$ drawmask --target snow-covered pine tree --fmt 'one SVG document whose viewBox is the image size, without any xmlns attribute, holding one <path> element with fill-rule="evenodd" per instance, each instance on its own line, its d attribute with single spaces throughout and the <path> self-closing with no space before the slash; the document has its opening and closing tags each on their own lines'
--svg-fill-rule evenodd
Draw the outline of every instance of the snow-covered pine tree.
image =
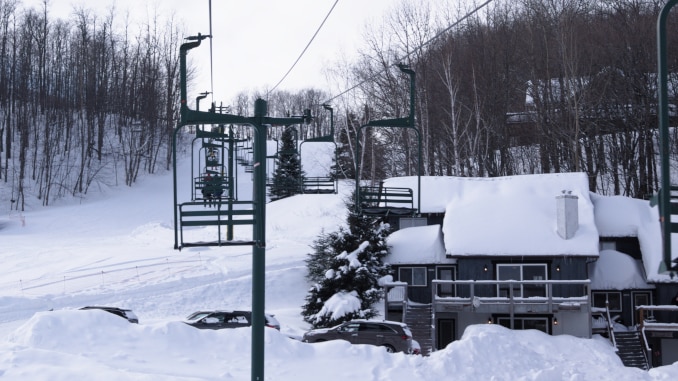
<svg viewBox="0 0 678 381">
<path fill-rule="evenodd" d="M 286 128 L 283 132 L 281 138 L 282 145 L 277 154 L 276 167 L 269 192 L 270 199 L 273 201 L 301 193 L 301 185 L 305 175 L 301 167 L 301 163 L 295 139 L 296 129 L 292 128 Z"/>
<path fill-rule="evenodd" d="M 390 266 L 384 264 L 382 260 L 387 253 L 387 248 L 385 240 L 389 233 L 390 227 L 377 219 L 349 214 L 347 219 L 348 229 L 341 227 L 339 231 L 327 234 L 323 233 L 313 244 L 314 251 L 307 260 L 308 269 L 307 278 L 314 283 L 306 297 L 306 302 L 302 307 L 302 317 L 315 328 L 332 326 L 356 318 L 371 318 L 377 314 L 372 306 L 382 298 L 382 291 L 378 284 L 379 279 L 391 272 Z M 346 206 L 352 211 L 354 206 L 350 203 Z"/>
</svg>

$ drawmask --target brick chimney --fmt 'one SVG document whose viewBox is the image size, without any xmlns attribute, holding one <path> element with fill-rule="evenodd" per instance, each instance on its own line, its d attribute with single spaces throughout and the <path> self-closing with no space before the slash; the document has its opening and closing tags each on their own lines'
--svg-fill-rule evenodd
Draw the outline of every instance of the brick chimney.
<svg viewBox="0 0 678 381">
<path fill-rule="evenodd" d="M 560 237 L 564 239 L 570 239 L 574 237 L 578 228 L 578 197 L 571 194 L 573 192 L 563 190 L 562 195 L 556 196 L 557 216 L 557 231 Z"/>
</svg>

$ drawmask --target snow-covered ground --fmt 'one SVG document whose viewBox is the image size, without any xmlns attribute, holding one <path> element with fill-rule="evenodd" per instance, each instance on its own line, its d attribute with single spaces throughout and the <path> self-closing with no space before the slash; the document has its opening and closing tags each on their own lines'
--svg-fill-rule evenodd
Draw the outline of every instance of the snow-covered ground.
<svg viewBox="0 0 678 381">
<path fill-rule="evenodd" d="M 4 211 L 0 223 L 0 380 L 75 380 L 250 380 L 250 328 L 216 331 L 200 330 L 181 323 L 183 318 L 195 310 L 251 308 L 251 250 L 250 246 L 188 248 L 181 251 L 174 250 L 172 173 L 143 178 L 132 188 L 107 189 L 77 202 L 62 202 L 46 208 L 36 206 L 23 213 Z M 309 327 L 299 315 L 309 285 L 305 279 L 305 260 L 311 244 L 321 231 L 332 231 L 345 221 L 344 197 L 354 187 L 347 182 L 338 195 L 302 195 L 267 204 L 266 309 L 282 323 L 281 331 L 266 329 L 265 379 L 305 381 L 358 380 L 392 381 L 403 380 L 678 380 L 678 363 L 646 371 L 624 367 L 607 341 L 601 338 L 581 339 L 568 336 L 552 337 L 536 331 L 511 331 L 495 325 L 472 326 L 462 339 L 427 357 L 388 353 L 382 348 L 337 342 L 308 344 L 295 340 Z M 132 308 L 141 321 L 137 326 L 104 311 L 77 311 L 84 305 L 107 305 Z M 240 197 L 244 199 L 250 174 L 240 175 Z M 179 178 L 190 178 L 189 167 L 184 161 Z M 182 188 L 180 197 L 186 197 L 191 189 Z"/>
</svg>

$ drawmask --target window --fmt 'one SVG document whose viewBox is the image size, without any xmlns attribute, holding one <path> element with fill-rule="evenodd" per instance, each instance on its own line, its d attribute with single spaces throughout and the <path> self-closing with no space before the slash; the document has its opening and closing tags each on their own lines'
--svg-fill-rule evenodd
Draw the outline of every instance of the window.
<svg viewBox="0 0 678 381">
<path fill-rule="evenodd" d="M 618 312 L 622 312 L 621 292 L 617 291 L 615 292 L 594 291 L 592 294 L 593 303 L 593 307 L 606 308 L 606 301 L 609 301 L 609 307 L 610 311 Z"/>
<path fill-rule="evenodd" d="M 599 244 L 600 250 L 615 250 L 617 249 L 616 244 L 616 242 L 612 241 L 601 241 Z"/>
<path fill-rule="evenodd" d="M 360 324 L 358 323 L 349 323 L 339 328 L 340 331 L 347 332 L 355 332 L 359 331 L 360 327 Z"/>
<path fill-rule="evenodd" d="M 518 330 L 525 330 L 532 329 L 541 331 L 549 334 L 548 323 L 549 325 L 549 319 L 545 317 L 514 317 L 513 322 L 513 329 Z M 497 317 L 497 323 L 507 328 L 511 328 L 511 321 L 509 317 Z"/>
<path fill-rule="evenodd" d="M 427 286 L 427 278 L 426 274 L 427 270 L 425 267 L 401 267 L 399 270 L 399 279 L 400 281 L 408 283 L 409 286 Z"/>
<path fill-rule="evenodd" d="M 413 217 L 406 218 L 404 217 L 399 219 L 399 228 L 402 229 L 412 227 L 427 226 L 427 219 L 425 218 L 411 218 Z"/>
<path fill-rule="evenodd" d="M 497 264 L 497 280 L 534 281 L 538 281 L 547 280 L 547 268 L 546 264 Z M 512 284 L 514 285 L 504 284 L 498 285 L 498 295 L 502 297 L 511 297 L 510 287 L 513 288 L 512 292 L 513 297 L 520 297 L 524 298 L 533 297 L 546 297 L 547 293 L 546 284 L 534 283 L 536 284 Z"/>
</svg>

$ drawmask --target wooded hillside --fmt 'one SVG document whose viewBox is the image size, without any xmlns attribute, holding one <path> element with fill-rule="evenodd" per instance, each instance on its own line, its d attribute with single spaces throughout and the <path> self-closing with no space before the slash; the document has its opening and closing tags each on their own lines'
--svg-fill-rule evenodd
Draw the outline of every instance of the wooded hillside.
<svg viewBox="0 0 678 381">
<path fill-rule="evenodd" d="M 407 117 L 409 102 L 409 81 L 395 65 L 403 62 L 416 72 L 416 126 L 421 136 L 423 175 L 488 176 L 581 171 L 589 175 L 592 192 L 646 197 L 658 189 L 658 157 L 656 103 L 656 23 L 662 0 L 531 0 L 495 1 L 474 12 L 474 7 L 433 8 L 430 2 L 402 1 L 380 23 L 369 25 L 359 60 L 335 63 L 328 71 L 337 88 L 331 90 L 310 89 L 296 93 L 251 94 L 245 91 L 230 103 L 230 112 L 249 116 L 254 98 L 267 97 L 271 116 L 291 115 L 311 107 L 317 120 L 301 129 L 301 139 L 326 135 L 330 130 L 328 116 L 321 106 L 326 101 L 334 108 L 336 139 L 340 144 L 340 175 L 354 178 L 355 131 L 370 119 Z M 96 183 L 133 185 L 140 172 L 152 173 L 159 168 L 170 169 L 172 133 L 178 118 L 179 47 L 185 36 L 174 19 L 150 19 L 143 25 L 127 25 L 113 13 L 103 17 L 81 8 L 67 20 L 51 18 L 48 5 L 40 9 L 24 9 L 18 0 L 0 0 L 0 182 L 12 192 L 13 208 L 23 210 L 27 193 L 48 206 L 51 199 L 82 195 Z M 419 163 L 417 137 L 411 130 L 394 128 L 368 128 L 363 131 L 360 177 L 374 181 L 393 176 L 416 175 Z M 669 22 L 669 71 L 677 73 L 678 57 L 674 50 L 678 28 L 675 15 Z M 281 131 L 271 129 L 271 137 L 280 138 Z M 671 76 L 671 90 L 678 77 Z"/>
</svg>

